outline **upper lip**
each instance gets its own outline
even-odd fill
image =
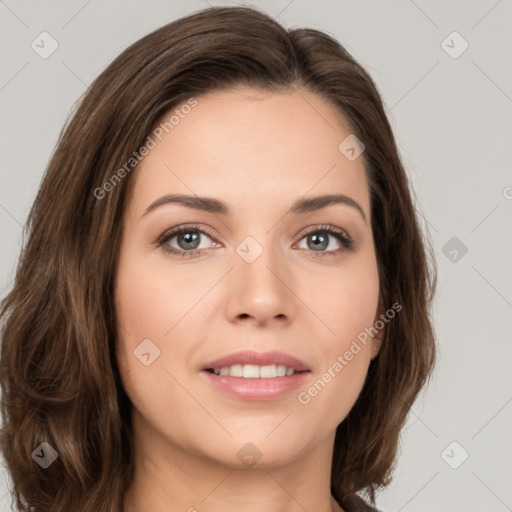
[[[237,364],[250,364],[262,366],[275,364],[278,365],[285,365],[292,368],[296,371],[309,371],[308,366],[302,361],[295,357],[280,351],[273,351],[261,353],[248,350],[244,350],[227,355],[209,362],[204,365],[202,370],[219,369]]]

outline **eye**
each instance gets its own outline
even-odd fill
[[[306,239],[306,249],[314,253],[314,256],[335,256],[341,252],[353,250],[354,241],[350,237],[344,230],[333,226],[326,225],[322,226],[316,226],[311,229],[303,236],[301,240]],[[333,248],[329,238],[333,238],[337,240],[338,244],[338,248]],[[332,249],[326,251],[330,247]]]
[[[201,246],[201,240],[203,237],[213,239],[213,236],[208,229],[200,227],[196,225],[184,225],[172,229],[161,235],[157,241],[157,245],[162,248],[165,252],[186,257],[197,256],[212,245]],[[330,225],[325,225],[321,226],[314,226],[302,235],[301,241],[305,239],[308,246],[305,249],[310,251],[315,256],[335,256],[342,252],[353,250],[354,241],[350,237],[344,230]],[[330,238],[337,240],[338,244],[338,248],[332,246]],[[305,247],[298,247],[302,249]]]
[[[187,225],[175,228],[163,234],[158,240],[158,244],[166,252],[183,256],[193,256],[201,253],[203,249],[209,248],[207,247],[200,247],[202,237],[211,238],[211,236],[207,230],[201,229],[195,225]],[[169,244],[174,239],[176,239],[177,248]]]

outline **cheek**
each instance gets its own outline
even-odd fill
[[[315,373],[314,379],[298,393],[298,401],[308,414],[321,418],[328,418],[328,428],[333,428],[345,418],[354,404],[364,384],[371,359],[371,345],[370,328],[374,325],[378,304],[379,284],[376,260],[370,256],[361,260],[361,264],[340,270],[336,277],[317,281],[322,285],[313,296],[314,304],[313,309],[322,323],[323,335],[316,338],[322,346],[323,358]]]
[[[363,387],[367,374],[369,361],[368,350],[363,348],[359,352],[351,355],[349,360],[343,351],[334,351],[331,355],[328,362],[303,389],[299,390],[297,397],[298,406],[302,415],[310,420],[315,417],[316,429],[327,433],[333,431],[346,418],[356,401]]]
[[[144,397],[150,393],[149,387],[155,389],[154,384],[149,384],[151,378],[155,379],[156,370],[161,364],[163,347],[161,342],[163,335],[170,327],[169,320],[161,313],[169,307],[155,292],[154,284],[155,278],[147,265],[125,247],[121,254],[118,269],[115,291],[116,314],[118,338],[116,349],[116,357],[124,388],[132,401],[138,407],[144,407]],[[146,366],[143,361],[149,357],[145,353],[149,353],[150,365]]]
[[[134,257],[129,264],[126,260],[119,267],[116,289],[116,313],[118,321],[118,339],[116,349],[116,358],[123,387],[139,416],[146,419],[152,418],[152,428],[159,430],[162,434],[171,432],[176,438],[183,435],[181,422],[176,422],[173,414],[177,410],[190,410],[194,407],[173,376],[181,382],[181,376],[176,375],[171,363],[171,357],[179,361],[183,359],[179,344],[173,346],[171,351],[169,344],[173,331],[169,332],[182,316],[183,302],[176,298],[174,293],[170,293],[168,288],[170,279],[165,284],[161,275],[157,275],[155,269],[143,263],[137,264]]]
[[[323,276],[316,276],[315,282],[310,283],[309,290],[317,290],[308,296],[312,299],[312,308],[323,325],[321,338],[327,342],[327,348],[326,353],[332,353],[332,350],[347,350],[350,346],[353,339],[373,325],[378,306],[379,292],[379,280],[376,260],[371,254],[354,262],[353,265],[342,266],[337,272],[332,272]]]
[[[204,291],[204,283],[199,280],[191,280],[183,276],[183,272],[171,273],[160,265],[151,264],[141,256],[125,247],[119,261],[115,292],[118,339],[116,349],[116,357],[124,388],[135,407],[144,416],[151,416],[150,409],[157,403],[175,404],[178,409],[188,407],[187,398],[172,376],[181,381],[183,376],[177,374],[180,370],[178,362],[185,360],[188,347],[188,343],[173,343],[174,338],[180,338],[180,330],[191,321],[195,312],[193,308]],[[159,409],[159,415],[171,414],[170,410],[164,412]]]
[[[317,428],[326,432],[332,431],[346,418],[357,399],[365,383],[371,358],[371,339],[365,330],[373,325],[378,291],[370,285],[366,291],[358,288],[361,294],[351,300],[351,294],[340,295],[336,304],[338,313],[326,318],[335,334],[322,337],[323,357],[307,386],[298,391],[297,400],[307,417],[322,419]]]
[[[116,291],[116,311],[120,329],[130,336],[134,342],[140,343],[143,339],[148,338],[162,341],[169,337],[169,332],[192,307],[197,300],[198,293],[195,289],[197,281],[191,280],[185,281],[179,272],[171,273],[168,268],[153,264],[142,256],[138,256],[135,251],[131,254],[126,250],[127,256],[120,261]]]

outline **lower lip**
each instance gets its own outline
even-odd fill
[[[298,387],[310,373],[309,371],[295,373],[289,376],[263,379],[261,378],[248,378],[225,376],[217,375],[208,371],[201,371],[214,387],[228,395],[237,398],[245,400],[271,400],[280,398],[286,395]]]

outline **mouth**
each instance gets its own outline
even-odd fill
[[[262,353],[247,350],[228,355],[205,364],[201,369],[201,373],[215,389],[234,398],[244,400],[272,400],[287,396],[295,389],[305,382],[306,376],[313,371],[302,361],[286,353],[277,351]]]
[[[208,368],[204,371],[220,376],[226,376],[250,379],[268,379],[288,377],[295,374],[309,372],[309,370],[297,370],[294,368],[279,364],[263,365],[263,366],[251,364],[234,364],[234,365],[215,368]]]

